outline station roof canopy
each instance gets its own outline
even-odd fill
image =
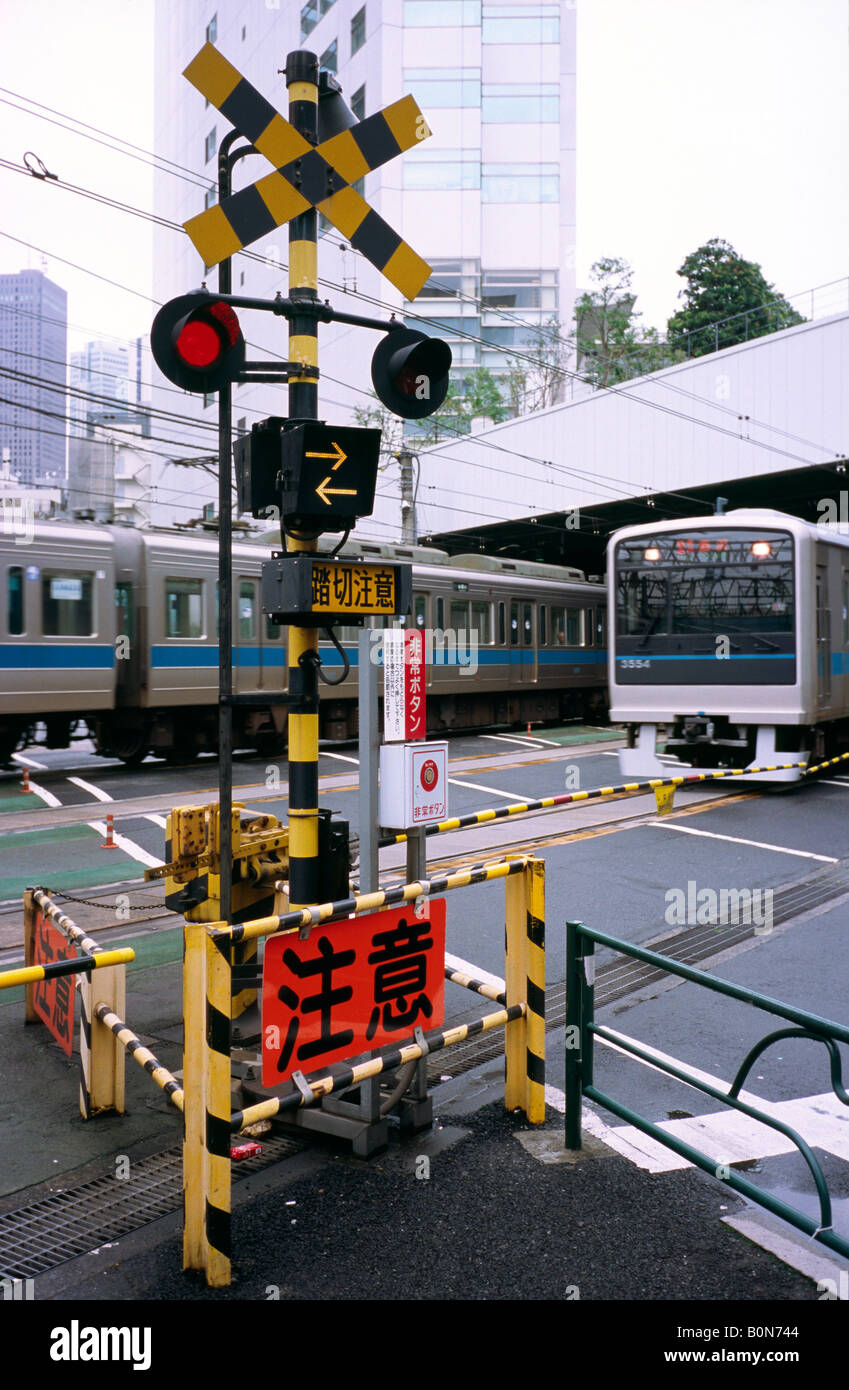
[[[823,518],[822,499],[833,499],[838,508],[837,519],[849,521],[849,462],[838,462],[688,487],[680,492],[650,493],[593,504],[578,510],[565,510],[420,537],[420,544],[432,545],[453,554],[478,552],[498,556],[577,566],[588,574],[603,574],[606,567],[606,547],[611,535],[622,527],[662,520],[714,515],[718,497],[726,498],[723,510],[764,507],[785,512],[813,523]]]

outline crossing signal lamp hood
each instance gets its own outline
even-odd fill
[[[245,344],[238,318],[231,306],[204,291],[193,291],[168,302],[157,313],[151,329],[151,349],[157,365],[167,379],[186,390],[208,394],[217,391],[224,384],[237,378],[245,362]]]
[[[394,413],[406,419],[419,419],[431,415],[442,405],[448,391],[452,354],[447,342],[414,329],[398,328],[391,330],[379,344],[372,358],[371,372],[374,389],[381,402]]]

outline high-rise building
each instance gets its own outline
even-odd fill
[[[83,349],[70,355],[69,398],[70,431],[72,435],[85,435],[88,431],[88,423],[91,416],[98,415],[111,406],[126,405],[128,398],[129,376],[129,348],[116,343],[98,340],[87,343]]]
[[[66,475],[66,434],[67,292],[38,270],[25,270],[17,273],[0,275],[0,371],[4,388],[0,394],[0,448],[9,450],[10,471],[22,482],[61,485]]]
[[[231,124],[185,80],[181,72],[208,39],[284,116],[289,106],[282,69],[288,52],[301,47],[317,53],[321,66],[337,75],[345,99],[358,119],[374,113],[409,92],[415,96],[433,135],[363,178],[361,189],[368,202],[434,269],[416,303],[410,305],[325,219],[319,219],[319,294],[347,312],[386,317],[391,312],[450,340],[458,380],[480,365],[503,375],[511,350],[524,350],[529,332],[555,318],[568,325],[574,300],[575,186],[575,12],[573,0],[512,0],[278,0],[231,0],[216,7],[216,0],[158,0],[156,14],[156,154],[199,175],[192,180],[164,172],[155,175],[155,212],[181,224],[217,199],[217,147]],[[369,362],[378,338],[366,329],[333,325],[319,327],[319,415],[334,421],[352,423],[354,407],[370,404]],[[233,258],[232,292],[267,298],[287,289],[288,233],[283,226]],[[206,282],[214,290],[218,272],[206,270],[188,238],[160,226],[154,230],[155,294],[161,302]],[[243,314],[250,358],[288,355],[286,323],[267,315]],[[286,411],[280,388],[256,383],[234,389],[234,414],[247,422]],[[178,400],[155,373],[155,405],[215,423],[215,397]],[[398,534],[398,494],[377,509],[371,534]],[[266,160],[251,155],[234,170],[235,190],[270,172]]]

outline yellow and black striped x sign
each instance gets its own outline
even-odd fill
[[[309,208],[316,207],[408,300],[415,299],[432,270],[366,202],[351,184],[431,134],[413,97],[408,95],[379,112],[314,147],[208,42],[185,70],[184,75],[275,167],[275,171],[183,224],[206,266],[213,266]]]

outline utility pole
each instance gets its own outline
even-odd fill
[[[397,454],[400,470],[401,498],[401,542],[407,544],[415,544],[417,539],[417,530],[412,470],[412,454],[403,447]]]

